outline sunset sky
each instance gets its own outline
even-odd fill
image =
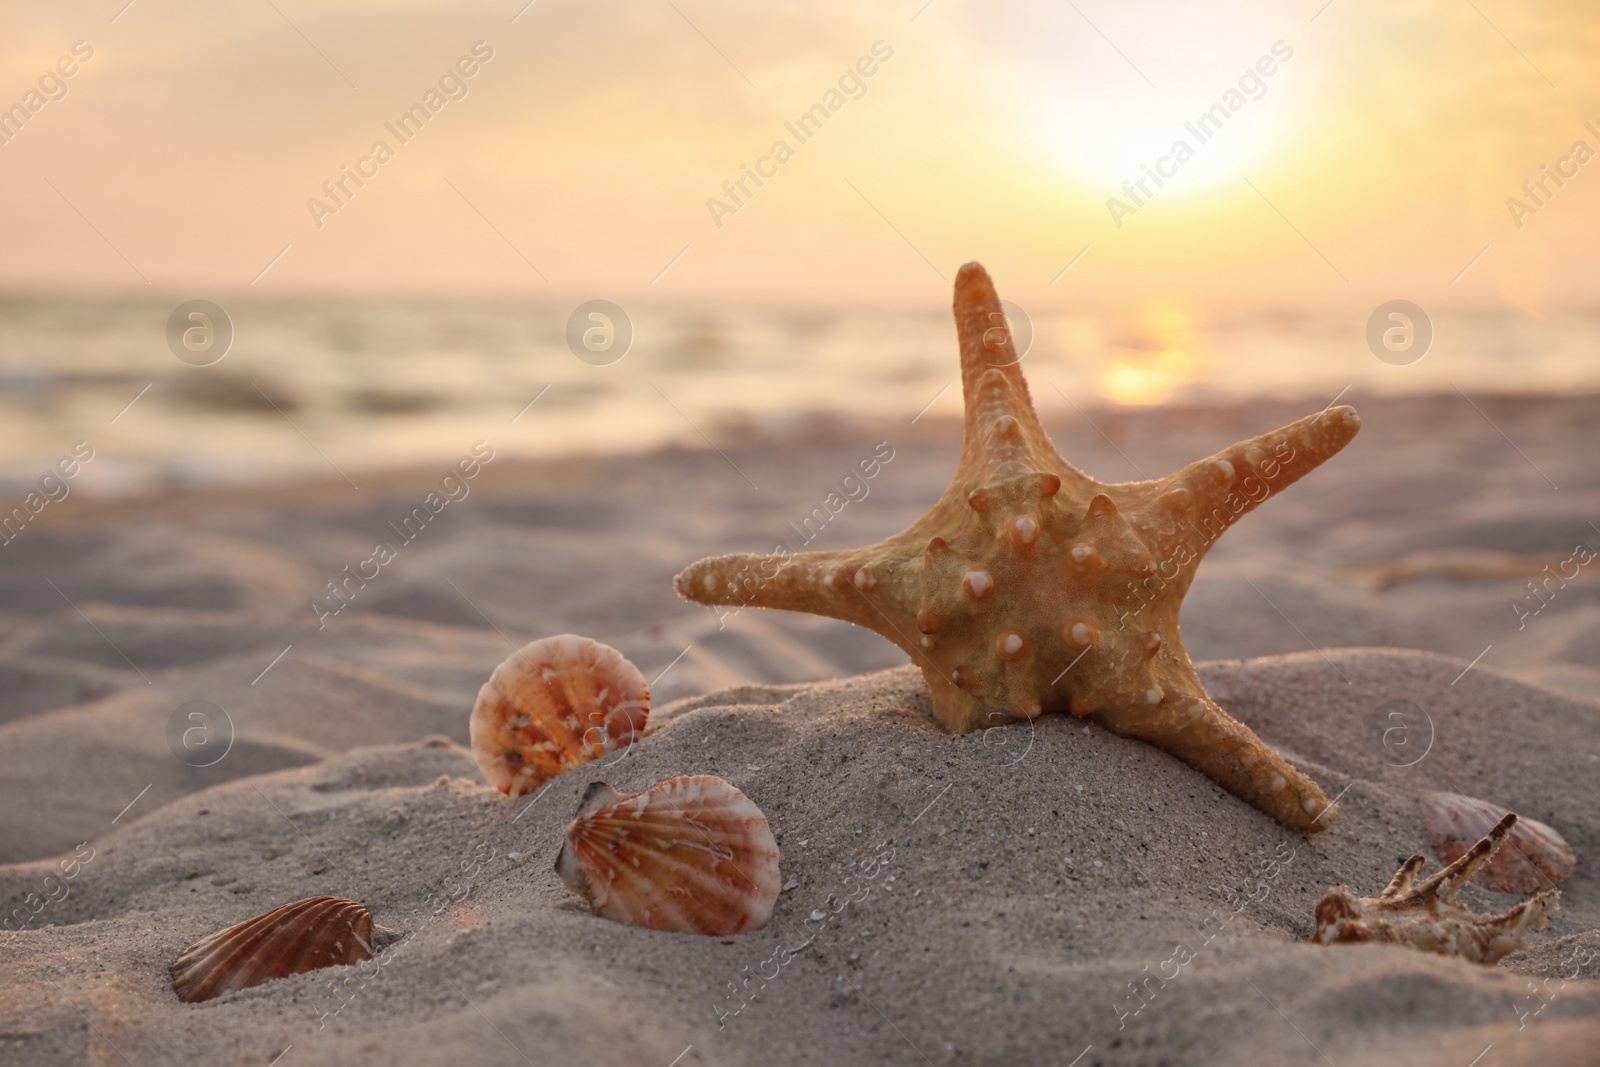
[[[1600,151],[1600,18],[1578,2],[1521,5],[1504,0],[1186,4],[893,2],[789,4],[692,0],[446,2],[442,0],[70,0],[9,3],[0,10],[0,108],[41,104],[0,147],[0,195],[7,206],[0,289],[89,295],[118,291],[189,296],[402,293],[560,300],[593,297],[921,305],[944,303],[957,265],[980,258],[1012,297],[1028,303],[1167,298],[1228,304],[1335,305],[1400,297],[1541,311],[1592,302],[1600,289],[1600,161],[1578,163],[1575,141]],[[408,142],[386,128],[433,89],[437,110]],[[1163,159],[1170,176],[1135,204],[1121,187]],[[1569,175],[1534,204],[1522,190],[1547,165]],[[322,191],[347,166],[369,175],[337,204]],[[787,125],[819,103],[828,120],[804,142]],[[1203,143],[1186,128],[1216,104],[1228,115]],[[731,201],[722,187],[759,163],[769,175]],[[80,40],[93,50],[68,79],[49,74]],[[1114,221],[1109,197],[1137,208]],[[1512,218],[1512,196],[1539,210]],[[1170,159],[1180,138],[1193,158]]]

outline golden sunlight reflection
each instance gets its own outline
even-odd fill
[[[1193,378],[1201,362],[1198,342],[1190,316],[1180,308],[1169,304],[1158,304],[1147,309],[1133,337],[1115,346],[1110,362],[1102,369],[1100,387],[1105,397],[1119,404],[1144,406],[1164,404],[1180,388]]]

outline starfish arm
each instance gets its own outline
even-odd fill
[[[1361,425],[1360,415],[1350,406],[1339,406],[1303,418],[1265,434],[1238,443],[1154,483],[1143,483],[1155,490],[1154,513],[1146,526],[1156,532],[1157,555],[1191,580],[1199,562],[1216,539],[1242,517],[1328,460],[1353,439]]]
[[[824,551],[785,555],[735,554],[702,559],[675,576],[674,589],[687,600],[701,604],[795,610],[839,619],[871,630],[901,648],[922,671],[931,692],[939,720],[947,725],[976,720],[976,701],[958,686],[971,682],[959,669],[947,673],[925,652],[926,637],[918,634],[919,623],[896,605],[893,590],[877,577],[891,574],[895,546],[890,542],[867,549],[848,551]],[[984,725],[998,725],[1002,720],[992,716]],[[952,727],[963,733],[975,726]],[[1038,702],[1033,701],[1033,714],[1037,714]]]
[[[674,577],[674,587],[680,596],[697,604],[794,610],[836,618],[874,629],[871,606],[858,591],[860,570],[871,550],[823,551],[793,554],[734,554],[701,559]]]
[[[1149,705],[1142,696],[1113,707],[1095,711],[1094,717],[1116,733],[1141,739],[1190,764],[1232,793],[1289,826],[1310,834],[1327,829],[1336,810],[1322,790],[1310,779],[1207,696],[1196,678],[1190,686],[1161,693],[1159,704]]]
[[[1042,472],[1061,472],[1078,485],[1095,486],[1099,484],[1066,462],[1059,454],[1037,418],[1011,335],[1010,326],[991,278],[980,264],[973,262],[961,266],[955,282],[953,310],[958,333],[965,412],[963,454],[953,488],[965,496],[974,486],[963,486],[964,476],[981,475],[999,480]]]

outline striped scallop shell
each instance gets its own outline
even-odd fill
[[[662,931],[724,936],[761,928],[770,917],[780,890],[779,853],[764,814],[737,788],[715,776],[679,776],[632,797],[619,794],[606,783],[591,784],[555,867],[569,889],[587,899],[597,916]]]
[[[473,756],[489,783],[515,798],[569,769],[586,763],[608,751],[627,747],[643,732],[649,712],[649,687],[637,668],[612,647],[570,633],[529,643],[500,664],[481,688],[469,722]]]
[[[367,908],[351,900],[321,895],[293,902],[208,936],[186,949],[170,969],[173,986],[180,1000],[196,1003],[277,978],[321,968],[355,963],[371,959],[375,948],[380,948],[398,936],[374,924]]]
[[[1575,853],[1559,833],[1545,823],[1522,816],[1504,844],[1474,878],[1482,884],[1504,892],[1529,893],[1545,889],[1569,876],[1575,865]],[[1453,862],[1493,828],[1509,811],[1486,801],[1452,793],[1429,793],[1422,797],[1424,820],[1437,855],[1445,863]]]

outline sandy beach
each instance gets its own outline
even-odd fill
[[[1600,164],[1600,17],[1593,3],[1075,3],[381,0],[231,4],[22,1],[0,13],[0,729],[0,1067],[1600,1067]]]
[[[1575,550],[1600,544],[1595,398],[1448,395],[1353,402],[1366,424],[1348,449],[1220,539],[1183,606],[1183,638],[1211,695],[1340,801],[1333,829],[1310,838],[1289,831],[1164,752],[1062,715],[957,738],[934,726],[926,687],[900,651],[871,633],[808,615],[699,609],[675,597],[672,574],[711,553],[866,544],[905,527],[941,493],[959,454],[960,425],[935,418],[867,425],[841,420],[719,438],[715,449],[528,462],[460,448],[477,473],[446,463],[367,477],[112,500],[68,497],[0,550],[0,740],[1,872],[0,1062],[23,1064],[790,1064],[1421,1064],[1440,1067],[1593,1064],[1600,1028],[1600,584]],[[763,808],[777,837],[786,889],[765,929],[726,939],[663,934],[600,920],[564,889],[551,867],[580,794],[595,779],[631,792],[688,773],[722,775]],[[1315,901],[1338,883],[1374,895],[1412,852],[1433,857],[1417,801],[1435,789],[1467,793],[1553,825],[1579,857],[1549,928],[1494,968],[1394,947],[1308,945]],[[616,646],[652,681],[654,712],[644,741],[514,801],[487,786],[464,745],[476,689],[522,642],[570,631]],[[194,940],[288,901],[320,893],[355,898],[405,938],[368,966],[307,973],[192,1006],[174,997],[166,968]],[[1153,477],[1321,407],[1328,399],[1150,410],[1096,409],[1046,422],[1064,457],[1107,482]],[[824,499],[865,456],[880,463],[859,499],[815,519]],[[424,523],[404,524],[454,470],[462,489]],[[1504,911],[1518,899],[1471,885],[1462,896],[1479,911]],[[391,550],[372,579],[343,583],[381,544]]]

